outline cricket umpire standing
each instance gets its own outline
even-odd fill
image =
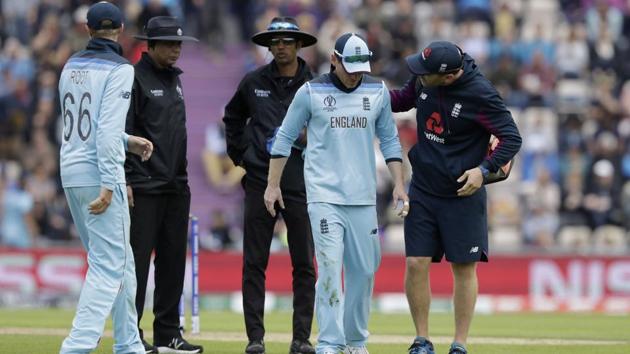
[[[128,155],[125,166],[127,181],[127,192],[131,210],[131,242],[136,264],[137,289],[136,306],[139,324],[143,313],[151,255],[155,249],[155,276],[153,338],[153,346],[146,342],[140,328],[140,332],[147,353],[167,352],[188,353],[201,353],[204,349],[198,345],[189,344],[180,336],[178,307],[184,283],[190,199],[187,172],[187,138],[184,96],[179,76],[183,72],[174,66],[180,55],[183,41],[197,41],[192,37],[184,36],[176,17],[158,16],[150,19],[145,27],[145,35],[134,37],[148,41],[148,49],[135,66],[135,77],[132,90],[131,105],[127,116],[126,129],[128,133],[145,137],[154,142],[155,153],[147,163],[141,164],[137,158]]]
[[[454,281],[455,336],[448,354],[467,354],[466,343],[475,305],[478,290],[476,263],[488,261],[488,239],[485,183],[489,181],[489,177],[514,157],[521,145],[521,137],[513,119],[495,88],[480,72],[472,58],[451,42],[439,41],[432,43],[417,54],[407,58],[407,64],[413,76],[402,89],[390,91],[392,110],[396,112],[417,108],[418,143],[410,150],[409,155],[413,173],[409,193],[411,204],[404,226],[406,254],[405,289],[417,335],[409,350],[409,354],[434,354],[434,348],[428,337],[428,319],[430,302],[429,269],[431,262],[439,262],[444,255],[451,264]],[[501,141],[491,155],[487,154],[491,133]]]
[[[246,171],[243,181],[245,193],[242,294],[246,329],[249,342],[245,350],[246,354],[261,354],[265,352],[264,335],[265,272],[268,264],[273,231],[278,216],[271,216],[265,208],[263,197],[266,187],[271,145],[298,88],[313,76],[304,60],[297,56],[298,49],[316,44],[315,37],[300,30],[295,19],[288,17],[275,17],[266,30],[251,37],[254,43],[268,48],[275,60],[244,76],[236,92],[226,107],[223,120],[226,128],[227,151],[234,164],[242,166]],[[288,241],[293,270],[293,339],[289,349],[291,354],[315,353],[309,341],[313,316],[315,275],[313,260],[313,241],[306,206],[306,195],[304,181],[302,152],[305,142],[304,135],[294,143],[281,184],[287,208],[281,212],[288,229]]]

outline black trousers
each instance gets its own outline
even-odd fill
[[[242,294],[246,329],[249,340],[263,339],[265,332],[264,324],[265,274],[268,263],[273,232],[276,219],[269,214],[264,205],[264,191],[254,190],[246,187],[244,219],[243,260],[243,273]],[[287,226],[289,250],[293,268],[292,274],[293,302],[293,339],[308,339],[311,333],[314,305],[315,290],[314,249],[310,224],[306,207],[306,203],[284,199],[285,209],[280,211]]]
[[[136,305],[140,335],[143,339],[143,332],[139,325],[143,314],[149,269],[152,253],[155,249],[154,270],[155,283],[153,312],[155,317],[153,322],[154,344],[167,344],[175,337],[180,337],[178,307],[182,292],[185,274],[186,255],[188,235],[188,227],[190,203],[190,194],[134,194],[134,206],[131,210],[131,225],[130,240],[134,255],[137,282]]]

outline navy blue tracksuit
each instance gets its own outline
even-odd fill
[[[459,263],[487,260],[487,223],[485,190],[483,186],[470,197],[457,197],[457,190],[464,185],[456,180],[467,170],[482,165],[491,172],[495,172],[514,157],[521,145],[521,138],[513,119],[496,90],[488,80],[482,75],[471,57],[465,54],[462,76],[449,86],[422,87],[413,76],[401,90],[390,90],[392,111],[397,112],[417,108],[418,143],[410,149],[409,156],[413,172],[409,194],[411,201],[410,213],[405,220],[405,235],[407,256],[431,256],[438,262],[445,252],[448,261]],[[500,140],[500,144],[491,155],[487,155],[489,138],[492,133]]]

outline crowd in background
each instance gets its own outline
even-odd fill
[[[316,72],[328,72],[330,50],[339,33],[362,32],[373,52],[372,75],[382,77],[391,88],[400,87],[409,77],[404,58],[436,39],[453,41],[474,58],[484,74],[496,85],[516,120],[524,140],[510,179],[489,188],[491,242],[497,245],[519,249],[622,252],[627,248],[630,228],[630,50],[630,0],[443,0],[423,1],[401,0],[266,0],[114,0],[125,11],[127,29],[120,41],[128,58],[135,63],[144,47],[131,38],[151,16],[170,14],[183,18],[188,32],[201,39],[208,51],[220,57],[227,46],[241,46],[247,55],[243,73],[271,59],[265,48],[254,46],[248,39],[279,14],[296,17],[302,30],[317,35],[318,44],[299,53]],[[83,27],[90,0],[0,0],[0,213],[0,243],[11,247],[27,247],[76,242],[77,238],[58,178],[58,151],[63,121],[57,91],[58,74],[69,55],[85,46],[88,38]],[[386,242],[400,240],[400,222],[389,212],[387,170],[383,162],[379,182],[379,218]],[[238,193],[240,175],[220,159],[223,171],[217,175],[208,170],[208,188],[215,188],[218,193]],[[210,227],[220,245],[209,243],[211,248],[234,247],[234,228],[217,209]],[[402,146],[407,151],[416,141],[415,113],[396,115]],[[225,154],[221,141],[221,126],[210,126],[208,150],[219,155]],[[203,163],[198,158],[191,158],[189,163]],[[203,161],[215,159],[210,153]]]

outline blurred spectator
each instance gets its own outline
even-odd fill
[[[533,37],[524,41],[523,45],[523,50],[520,52],[521,56],[521,63],[528,65],[532,64],[535,60],[543,62],[545,66],[549,66],[554,62],[555,54],[555,46],[553,42],[547,38],[551,37],[545,32],[545,27],[540,23],[535,23]]]
[[[537,50],[532,57],[531,63],[524,66],[519,75],[519,86],[528,95],[528,105],[541,106],[551,106],[553,101],[552,97],[555,83],[555,73],[550,65],[545,60],[543,53]]]
[[[615,50],[615,45],[611,35],[607,30],[603,30],[598,35],[597,40],[589,44],[590,62],[590,69],[601,69],[608,70],[614,68]]]
[[[561,199],[560,214],[560,221],[562,225],[587,225],[587,223],[584,206],[584,181],[579,172],[575,170],[571,170],[566,176],[563,182],[563,187]]]
[[[594,5],[587,9],[585,18],[587,27],[588,39],[592,42],[599,42],[602,38],[602,34],[605,33],[613,43],[620,37],[623,26],[623,16],[620,10],[617,8],[610,6],[608,0],[595,0]]]
[[[544,169],[539,170],[537,178],[531,188],[525,190],[525,215],[523,229],[524,243],[543,248],[547,248],[552,247],[555,243],[555,234],[558,228],[559,222],[558,212],[560,201],[560,190],[557,184],[552,180],[549,172]]]
[[[357,26],[364,29],[368,29],[370,22],[376,22],[382,25],[386,24],[386,18],[383,12],[382,6],[383,0],[364,0],[362,6],[360,6],[354,14],[354,21]]]
[[[516,17],[511,8],[509,2],[504,2],[500,4],[500,5],[495,17],[495,24],[494,35],[500,38],[508,36],[513,34],[516,30],[517,21]]]
[[[29,17],[36,7],[40,0],[5,0],[0,2],[1,8],[1,13],[4,20],[4,28],[8,36],[14,37],[19,39],[21,43],[26,45],[29,42],[32,28],[29,23]]]
[[[512,56],[507,53],[500,56],[497,63],[490,68],[487,77],[494,85],[504,99],[507,106],[515,106],[521,108],[525,107],[527,103],[527,96],[520,91],[518,85],[519,75],[518,66],[513,56]]]
[[[136,20],[137,28],[137,33],[142,34],[144,33],[144,27],[150,18],[157,16],[172,16],[172,14],[168,7],[163,4],[163,0],[147,0],[142,10],[138,16]]]
[[[40,64],[47,68],[53,69],[60,71],[72,52],[69,44],[65,42],[62,28],[61,27],[60,19],[57,14],[50,13],[44,19],[40,30],[35,36],[31,42],[31,47],[34,53],[37,57]]]
[[[493,16],[491,2],[490,0],[456,0],[457,18],[457,22],[462,22],[468,20],[482,21],[486,22],[489,28],[493,28]]]
[[[620,200],[621,192],[615,180],[615,169],[613,163],[608,160],[603,159],[594,163],[592,169],[592,178],[591,182],[587,187],[584,199],[584,207],[588,216],[589,226],[594,229],[607,224],[622,225],[622,214],[620,208]]]
[[[490,28],[486,23],[480,22],[467,21],[461,24],[459,28],[460,44],[461,49],[474,57],[476,64],[483,67],[489,57],[490,49],[489,32]]]
[[[34,246],[34,225],[31,213],[33,206],[33,197],[24,189],[24,176],[19,177],[14,181],[9,175],[4,178],[0,177],[0,208],[2,212],[0,222],[0,232],[2,243],[6,246],[20,248],[28,248]],[[21,173],[20,169],[16,164],[17,173]]]
[[[556,47],[555,59],[555,63],[559,76],[567,78],[577,78],[584,77],[589,64],[589,52],[588,47],[580,27],[576,25],[570,25],[568,35],[564,38],[560,39]]]

